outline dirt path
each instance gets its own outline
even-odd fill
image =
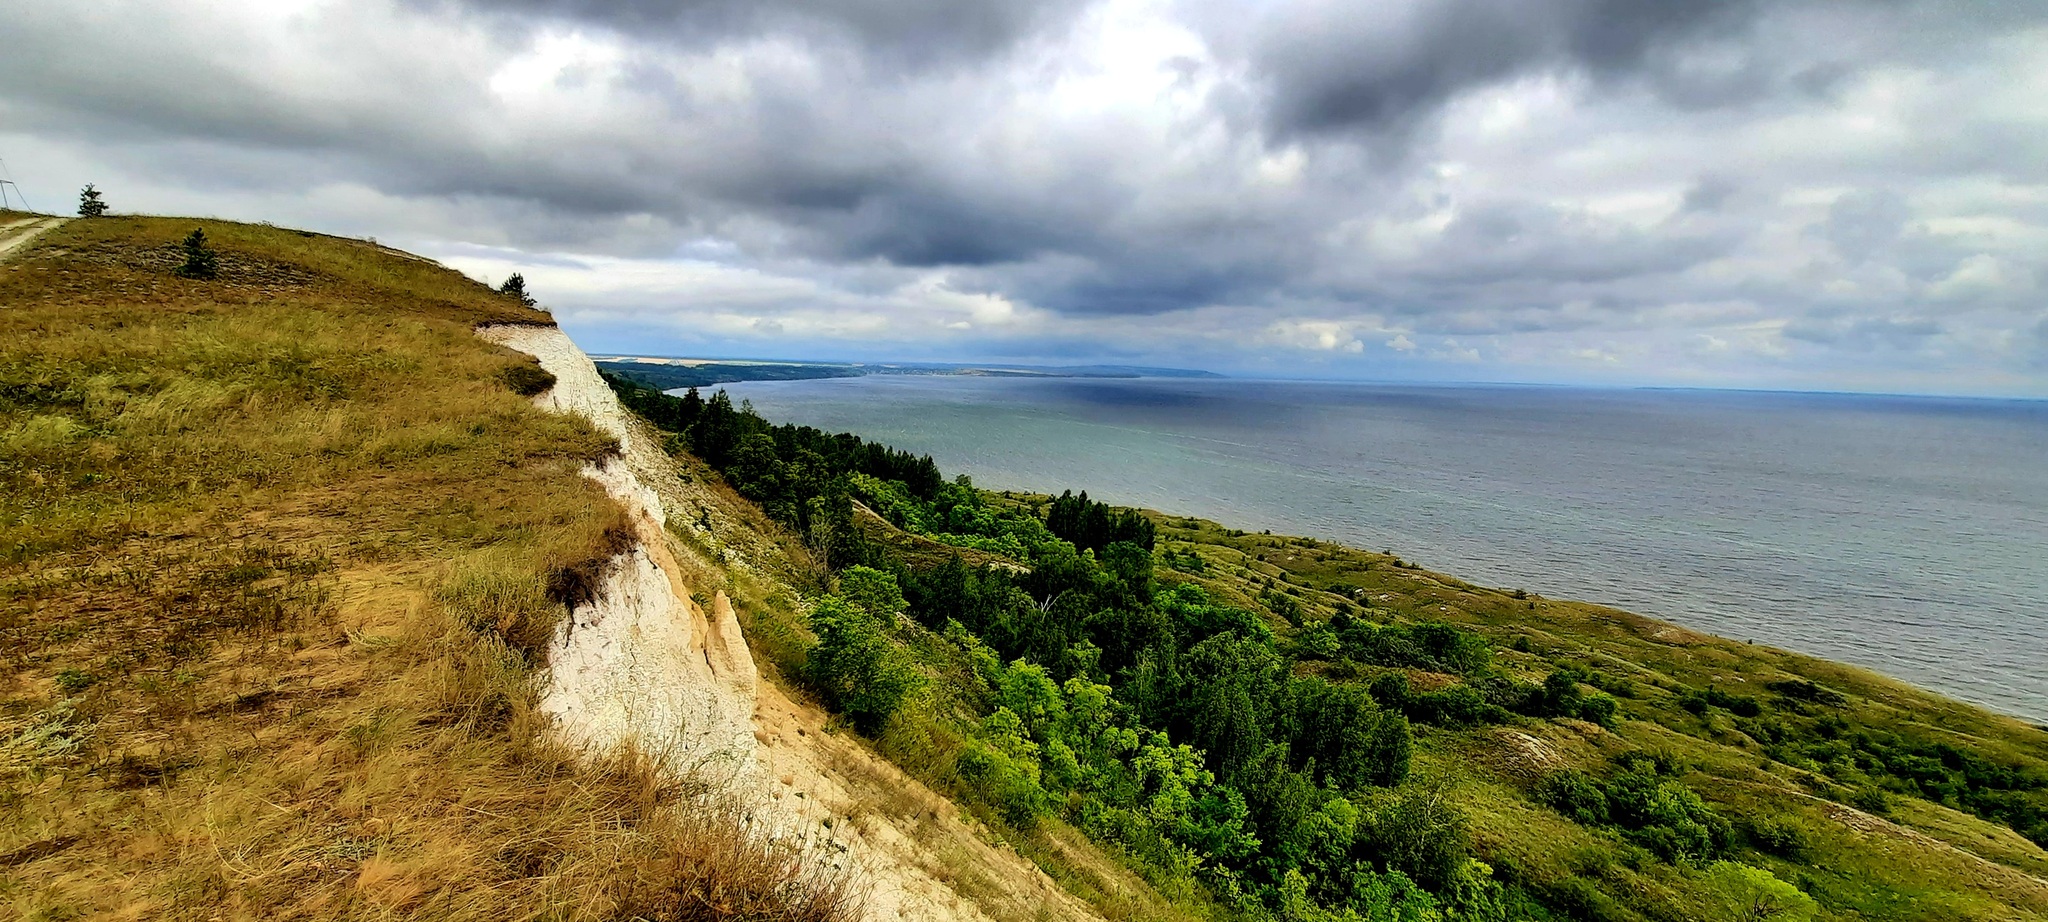
[[[25,245],[42,232],[64,224],[71,219],[59,217],[36,218],[32,217],[10,222],[0,226],[0,260],[4,260],[13,251]]]

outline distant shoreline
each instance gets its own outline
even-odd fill
[[[755,381],[809,380],[880,375],[1047,378],[1135,378],[1222,379],[1226,376],[1205,370],[1117,365],[1049,366],[989,364],[909,363],[839,363],[604,355],[592,357],[600,369],[663,390]]]

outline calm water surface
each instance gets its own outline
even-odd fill
[[[1712,392],[1397,386],[1160,379],[1117,380],[878,376],[727,386],[771,418],[857,433],[936,458],[946,474],[969,473],[981,487],[1051,491],[1086,488],[1094,498],[1399,553],[1432,568],[1483,583],[1605,603],[1717,633],[1855,663],[2040,723],[2048,716],[2048,402]]]

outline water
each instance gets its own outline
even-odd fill
[[[877,377],[729,385],[771,418],[857,433],[936,458],[946,474],[969,473],[980,487],[1051,491],[1085,488],[1097,499],[1397,552],[1431,568],[1482,583],[1604,603],[1716,633],[1860,665],[2039,723],[2048,716],[2048,402],[1718,392],[1390,386],[1231,381]]]

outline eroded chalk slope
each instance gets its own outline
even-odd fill
[[[756,805],[765,826],[812,840],[854,863],[869,891],[868,912],[873,919],[968,920],[1094,920],[1100,917],[1009,848],[991,842],[957,808],[857,742],[829,729],[827,715],[760,679],[727,595],[713,592],[709,612],[694,602],[675,555],[688,552],[665,529],[671,515],[712,550],[716,566],[748,567],[742,555],[720,543],[703,522],[723,500],[684,478],[651,429],[623,408],[586,355],[557,327],[507,326],[482,327],[480,337],[536,357],[557,383],[534,400],[539,406],[584,416],[619,441],[620,455],[584,470],[632,515],[637,541],[613,560],[592,601],[575,608],[551,644],[542,706],[567,741],[593,753],[630,743],[676,767],[730,779],[730,789]]]

